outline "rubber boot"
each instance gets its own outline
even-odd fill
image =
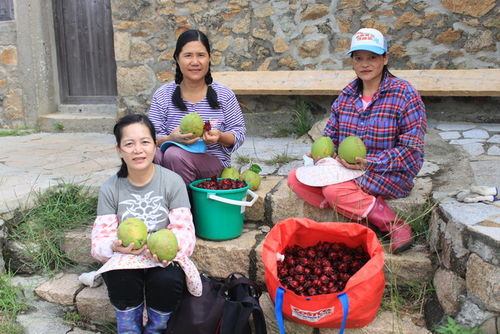
[[[168,321],[171,315],[171,312],[162,312],[149,307],[147,307],[148,322],[147,323],[144,330],[144,334],[159,334],[164,332],[167,327]]]
[[[123,310],[115,309],[116,316],[117,322],[117,330],[118,334],[142,334],[143,325],[143,312],[144,306],[142,303],[136,307]]]
[[[368,222],[378,228],[382,232],[388,233],[391,240],[391,250],[393,254],[396,254],[404,251],[411,247],[413,240],[413,233],[411,227],[403,220],[397,217],[397,215],[385,202],[381,197],[377,197],[374,206],[367,216]]]

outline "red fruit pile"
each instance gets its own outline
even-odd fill
[[[284,251],[284,261],[278,261],[277,265],[279,282],[286,288],[301,296],[311,296],[323,294],[336,293],[342,291],[350,277],[356,273],[369,259],[369,255],[364,250],[361,246],[355,248],[351,248],[342,243],[320,241],[316,245],[304,248],[297,245],[287,246]]]
[[[203,129],[204,127],[204,131],[210,131],[211,129],[211,123],[209,121],[205,121],[204,125]]]
[[[226,190],[243,188],[247,186],[246,182],[242,180],[236,179],[231,179],[227,178],[217,179],[216,177],[212,177],[210,180],[206,180],[199,183],[195,186],[199,188],[205,189],[216,190]]]

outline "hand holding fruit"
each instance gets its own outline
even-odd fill
[[[198,139],[199,141],[199,137],[193,137],[193,133],[181,133],[180,127],[178,126],[173,129],[169,136],[170,137],[170,141],[172,141],[176,142],[180,144],[189,145],[195,143]]]
[[[156,262],[160,262],[163,266],[164,267],[166,267],[167,266],[169,262],[166,260],[162,260],[164,261],[159,260],[157,255],[156,254],[152,254],[150,250],[147,247],[145,251],[145,256],[151,259]]]
[[[368,162],[368,160],[360,157],[356,157],[355,159],[356,163],[352,164],[343,159],[339,156],[337,156],[337,160],[345,167],[349,169],[358,170],[365,170],[367,166]]]
[[[121,240],[118,239],[113,242],[112,246],[112,250],[115,252],[119,252],[125,254],[139,255],[140,254],[145,250],[147,249],[146,245],[144,245],[140,248],[138,249],[134,249],[134,242],[132,242],[126,246],[123,245]]]
[[[202,138],[207,145],[209,145],[214,144],[218,142],[221,134],[221,131],[217,129],[211,129],[207,131],[204,131]]]

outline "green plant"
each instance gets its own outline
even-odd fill
[[[266,163],[271,165],[276,164],[285,164],[290,162],[294,160],[294,158],[289,156],[288,155],[286,152],[284,152],[274,156],[274,158],[266,161]]]
[[[236,159],[236,163],[240,165],[245,165],[250,163],[251,162],[251,158],[249,156],[243,155],[237,155],[235,161]]]
[[[283,126],[279,126],[277,130],[274,134],[274,137],[281,138],[290,136],[291,132],[291,130],[287,127]]]
[[[13,136],[22,136],[34,133],[36,132],[35,130],[21,129],[0,129],[0,137]]]
[[[7,222],[9,229],[9,237],[25,245],[25,255],[30,258],[36,267],[47,272],[58,271],[66,266],[72,265],[67,256],[61,249],[64,233],[74,228],[91,224],[96,215],[97,197],[88,187],[67,183],[61,183],[43,192],[36,192],[33,208],[16,211],[12,219]]]
[[[437,207],[438,203],[431,201],[426,202],[420,210],[412,212],[406,214],[402,212],[400,215],[411,227],[414,233],[415,237],[417,241],[423,242],[427,241],[429,229],[429,222],[432,211]]]
[[[12,286],[12,279],[13,275],[10,273],[5,274],[0,274],[0,313],[4,316],[10,316],[14,317],[22,311],[27,309],[28,307],[24,299],[21,288],[16,286]]]
[[[6,274],[0,274],[0,333],[5,334],[22,334],[24,331],[22,327],[14,321],[17,315],[28,308],[21,288],[12,285],[12,276],[11,272]]]
[[[70,325],[73,326],[82,327],[84,324],[84,322],[81,318],[77,311],[69,311],[64,314],[64,321]]]
[[[23,334],[24,332],[24,328],[20,325],[15,322],[15,320],[9,317],[4,317],[0,314],[0,333],[5,334]]]
[[[292,120],[293,129],[298,136],[301,136],[307,133],[312,127],[313,119],[309,104],[302,99],[298,97]]]
[[[54,129],[57,131],[62,131],[64,130],[64,126],[62,122],[56,122],[54,125]]]
[[[476,327],[469,329],[464,328],[462,327],[458,324],[456,322],[453,318],[449,317],[447,319],[447,324],[445,325],[440,326],[435,329],[435,332],[443,334],[481,334],[482,332]]]

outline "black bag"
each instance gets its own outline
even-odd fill
[[[202,296],[198,297],[193,296],[186,290],[179,306],[170,319],[165,334],[252,334],[248,316],[253,315],[255,334],[267,334],[263,312],[258,302],[261,292],[257,284],[239,273],[233,273],[225,279],[220,279],[201,274],[203,289]],[[238,279],[236,274],[241,275]]]
[[[222,318],[220,334],[251,334],[252,332],[249,321],[250,314],[252,315],[255,332],[257,334],[267,334],[265,322],[265,318],[261,307],[259,303],[259,299],[262,293],[261,289],[257,284],[240,273],[233,273],[227,277],[225,284],[227,289],[227,293],[229,298],[225,303]],[[242,276],[237,279],[236,274]]]

